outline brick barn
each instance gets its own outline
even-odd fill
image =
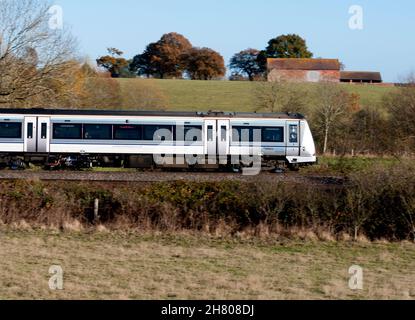
[[[267,60],[268,76],[268,82],[278,81],[303,82],[340,82],[340,63],[338,59],[303,59],[269,58]]]

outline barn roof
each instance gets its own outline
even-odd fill
[[[338,59],[305,59],[299,58],[301,59],[293,58],[268,58],[267,61],[268,65],[268,69],[293,70],[333,70],[340,71],[340,63]]]
[[[359,80],[366,81],[382,81],[381,73],[380,72],[376,72],[356,71],[341,71],[340,76],[341,80],[346,81],[356,80],[361,81]]]

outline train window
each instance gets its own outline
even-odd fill
[[[75,140],[82,139],[82,125],[80,124],[55,124],[57,123],[53,124],[53,139],[64,140],[66,139],[71,140]]]
[[[185,126],[184,129],[184,133],[185,141],[194,141],[194,142],[198,141],[202,141],[202,126]]]
[[[112,125],[104,124],[84,124],[83,129],[84,127],[84,139],[91,140],[111,140],[112,138]]]
[[[202,141],[202,126],[194,125],[176,125],[178,126],[173,126],[174,137],[174,141],[182,141],[191,142]]]
[[[232,130],[232,140],[235,142],[247,142],[252,141],[252,137],[251,130],[253,128],[247,127],[233,127]]]
[[[263,141],[262,136],[262,134],[263,128],[255,127],[251,129],[250,134],[250,140],[253,142],[259,142]]]
[[[272,127],[262,128],[262,141],[265,142],[281,143],[284,142],[284,128],[282,127],[276,127],[270,128]]]
[[[173,126],[169,125],[144,125],[143,128],[143,140],[148,141],[173,141]]]
[[[284,127],[244,127],[232,127],[232,138],[233,142],[251,142],[255,141],[256,142],[260,141],[261,142],[280,143],[284,142]]]
[[[292,143],[298,143],[298,125],[290,125],[289,128],[289,142]]]
[[[227,139],[226,134],[227,136],[227,127],[225,126],[221,126],[221,140],[222,142],[226,142]]]
[[[47,137],[47,125],[46,123],[42,123],[41,126],[41,139],[46,139]]]
[[[207,128],[207,140],[209,141],[213,141],[213,126],[209,125]]]
[[[33,138],[33,134],[34,124],[32,123],[28,123],[27,128],[27,137],[28,139],[32,139]]]
[[[141,126],[135,125],[114,125],[114,139],[117,140],[141,140],[142,138]]]
[[[12,122],[4,122],[0,123],[0,138],[11,139],[18,139],[22,138],[22,123]]]

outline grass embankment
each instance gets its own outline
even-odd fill
[[[64,233],[45,231],[19,231],[1,228],[0,237],[0,260],[0,299],[7,299],[415,299],[415,293],[415,245],[408,243],[387,244],[383,243],[290,242],[283,243],[248,240],[223,239],[186,235],[179,236],[157,235],[142,235],[113,232],[87,233]],[[356,264],[363,268],[363,291],[351,291],[348,286],[348,268]],[[48,270],[51,265],[60,265],[63,269],[63,291],[51,291],[48,285],[49,277]]]
[[[141,87],[151,81],[150,90],[154,91],[157,98],[157,91],[165,98],[167,105],[167,109],[178,111],[205,111],[214,110],[229,111],[250,112],[254,111],[258,107],[255,96],[256,88],[264,83],[241,81],[198,81],[176,80],[154,80],[132,79],[118,79],[120,85],[123,98],[123,105],[129,106],[133,106],[134,94],[128,94],[132,91],[142,92]],[[348,91],[359,95],[362,106],[374,106],[378,104],[384,95],[394,91],[397,88],[389,87],[383,87],[364,85],[338,84]],[[312,93],[316,84],[292,84],[305,92]],[[160,100],[155,99],[155,103]],[[129,88],[125,91],[123,88]],[[136,85],[137,89],[133,90]],[[149,98],[154,98],[154,95]]]

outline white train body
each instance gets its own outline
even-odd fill
[[[282,161],[292,165],[303,165],[316,163],[316,149],[310,128],[305,118],[297,114],[270,114],[210,112],[206,113],[184,112],[155,112],[54,110],[40,109],[0,109],[0,158],[6,159],[22,157],[27,161],[34,159],[67,156],[116,157],[129,163],[149,165],[149,156],[160,155],[176,158],[183,155],[197,156],[201,159],[217,159],[219,164],[228,164],[237,157],[250,155],[259,156],[263,159]],[[141,161],[139,157],[144,157],[146,161]]]

